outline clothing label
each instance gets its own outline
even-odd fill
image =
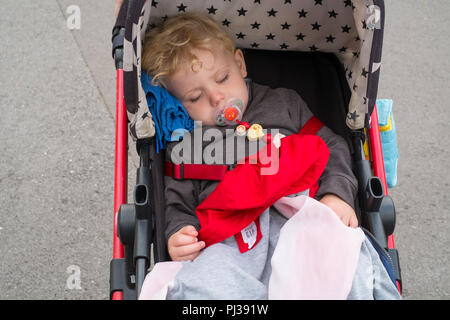
[[[244,243],[248,244],[248,249],[251,249],[252,247],[255,243],[257,238],[257,228],[255,222],[252,222],[250,225],[241,231],[242,236]]]
[[[262,233],[260,227],[259,216],[252,223],[235,235],[235,238],[237,242],[240,252],[243,253],[250,250],[254,248],[261,239],[262,237]]]

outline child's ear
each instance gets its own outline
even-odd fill
[[[244,78],[247,76],[247,72],[246,67],[244,56],[242,50],[238,49],[236,49],[234,57],[237,64],[240,70],[242,77]]]

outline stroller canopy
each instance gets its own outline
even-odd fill
[[[378,85],[384,22],[384,2],[380,0],[259,0],[246,1],[226,0],[179,0],[175,1],[125,0],[123,6],[128,6],[128,10],[122,10],[115,27],[125,26],[123,72],[124,70],[124,92],[130,126],[130,133],[134,139],[150,137],[155,134],[154,124],[149,113],[144,91],[141,87],[140,80],[141,69],[140,62],[142,43],[146,31],[173,15],[183,12],[202,12],[209,15],[225,28],[238,47],[242,48],[315,52],[313,51],[329,52],[335,54],[344,67],[347,80],[351,93],[346,123],[351,130],[364,128],[374,107]]]

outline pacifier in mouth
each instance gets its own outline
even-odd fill
[[[228,101],[223,107],[218,109],[215,114],[215,121],[218,126],[233,125],[240,121],[242,117],[242,110],[243,104],[241,100],[233,98]]]

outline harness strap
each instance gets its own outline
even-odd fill
[[[175,164],[166,160],[165,165],[165,175],[172,177],[177,180],[188,179],[208,180],[212,180],[216,181],[221,180],[228,171],[231,170],[231,167],[227,165],[218,165],[196,164]]]
[[[322,121],[318,118],[314,116],[312,116],[305,124],[301,129],[300,128],[299,134],[308,135],[316,135],[319,130],[323,127],[323,125]]]
[[[165,176],[169,176],[178,180],[187,179],[220,181],[228,171],[233,169],[233,166],[223,165],[192,164],[175,164],[169,161],[165,161]],[[319,130],[323,127],[323,123],[316,116],[312,116],[299,131],[299,134],[306,135],[316,135]]]

